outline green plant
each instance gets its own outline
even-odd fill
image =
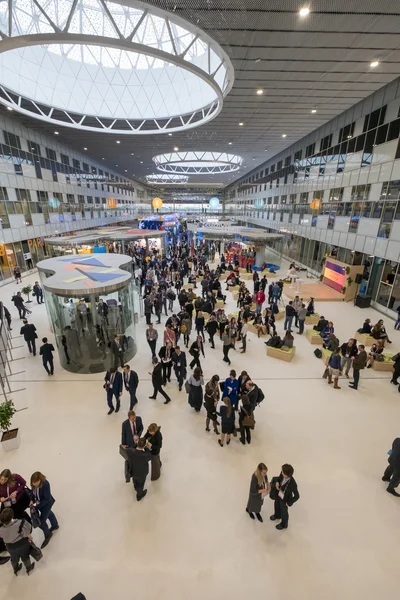
[[[30,285],[26,285],[28,286],[23,287],[21,291],[22,291],[22,293],[28,297],[27,302],[31,302],[29,296],[31,292],[32,294],[32,286]]]
[[[353,279],[350,277],[348,277],[346,281],[347,281],[347,282],[350,287],[353,282]]]
[[[345,268],[346,274],[349,274],[350,272],[350,267],[348,266]]]
[[[6,400],[0,404],[0,430],[5,432],[10,430],[12,419],[15,413],[17,412],[14,405],[12,400]]]
[[[342,290],[342,294],[345,294],[347,288],[345,287],[347,286],[343,286],[341,292]]]

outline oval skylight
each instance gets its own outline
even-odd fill
[[[0,3],[0,31],[3,35],[0,44],[0,102],[18,111],[43,120],[86,130],[100,130],[113,133],[158,133],[181,130],[197,126],[214,118],[222,108],[223,99],[233,85],[233,68],[228,57],[215,41],[198,28],[174,15],[140,2],[130,2],[129,6],[103,0],[12,0]]]
[[[220,152],[188,151],[190,152],[178,152],[163,154],[152,157],[157,169],[165,173],[186,174],[204,174],[227,173],[239,170],[243,160],[241,156]]]

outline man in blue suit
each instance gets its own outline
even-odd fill
[[[109,408],[108,415],[112,414],[114,411],[117,412],[120,410],[120,399],[122,395],[123,391],[123,381],[122,374],[117,370],[119,369],[111,368],[106,373],[104,380],[105,380],[104,389],[106,389],[107,395],[107,401]],[[116,402],[116,407],[114,410],[113,400],[113,396],[115,396]]]
[[[122,426],[121,445],[125,448],[135,448],[139,439],[142,435],[143,429],[143,425],[142,418],[136,414],[133,410],[128,410],[128,419],[123,422]]]
[[[123,373],[125,389],[129,392],[130,396],[130,401],[129,410],[132,411],[134,406],[138,401],[136,395],[137,388],[139,383],[139,379],[137,373],[131,369],[128,364],[124,366],[124,373]]]

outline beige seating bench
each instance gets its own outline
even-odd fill
[[[217,310],[224,307],[224,301],[222,300],[217,299],[216,302],[215,306],[215,310]]]
[[[306,331],[306,337],[309,342],[313,345],[323,345],[323,340],[319,334],[319,333],[313,330],[314,329],[310,329]]]
[[[255,325],[253,324],[248,324],[248,331],[253,333],[256,335],[258,335],[258,331]],[[265,335],[266,333],[266,329],[265,325],[262,325],[260,335]]]
[[[319,318],[320,320],[320,316],[318,313],[314,313],[313,315],[306,316],[305,323],[307,325],[314,325],[318,324]]]
[[[322,359],[323,363],[327,366],[328,365],[328,361],[333,351],[322,348],[321,350],[322,352]]]
[[[372,365],[372,369],[375,371],[388,372],[393,372],[393,367],[394,363],[392,359],[393,354],[383,354],[384,360],[382,361],[376,361],[375,359]]]
[[[278,313],[275,314],[275,319],[276,321],[284,319],[285,315],[285,311],[284,309],[280,309]]]
[[[377,341],[369,334],[364,334],[357,332],[356,332],[354,336],[354,337],[357,341],[365,346],[372,346]]]
[[[266,348],[266,352],[267,356],[288,362],[291,362],[295,354],[295,352],[296,348],[294,347],[290,349],[280,349],[267,346]]]

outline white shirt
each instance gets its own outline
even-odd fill
[[[246,322],[245,324],[242,325],[241,331],[241,335],[243,336],[247,335],[248,330],[248,326]]]

